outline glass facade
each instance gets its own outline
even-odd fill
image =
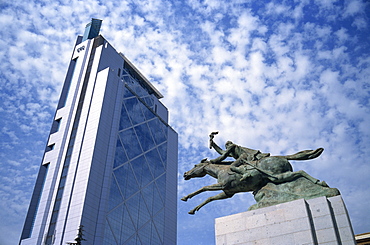
[[[106,219],[104,244],[163,244],[164,238],[164,212],[166,188],[167,137],[168,125],[162,122],[154,112],[154,105],[153,100],[149,94],[129,75],[124,75],[124,80],[126,84],[122,106],[113,167],[109,199],[109,208]]]

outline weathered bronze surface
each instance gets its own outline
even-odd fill
[[[227,149],[223,150],[212,140],[217,133],[216,131],[210,134],[210,148],[214,148],[220,155],[219,157],[211,160],[204,159],[192,169],[184,173],[184,179],[187,180],[197,177],[203,177],[207,174],[217,179],[219,183],[212,185],[203,187],[196,191],[180,199],[186,201],[194,196],[206,191],[214,191],[221,190],[222,192],[209,198],[188,213],[193,214],[206,204],[212,201],[230,198],[236,193],[241,192],[252,192],[257,203],[251,206],[249,210],[265,207],[302,198],[308,199],[321,196],[332,197],[340,194],[338,189],[329,187],[325,182],[314,178],[302,170],[294,172],[291,165],[288,160],[306,160],[313,159],[321,155],[324,149],[320,148],[313,150],[305,150],[292,155],[282,156],[272,156],[268,153],[263,153],[259,151],[237,145],[229,141],[225,145]],[[223,161],[228,157],[233,157],[236,161]]]

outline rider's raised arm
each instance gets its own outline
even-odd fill
[[[211,147],[215,149],[215,151],[219,153],[221,156],[225,151],[220,148],[212,139],[210,142]]]
[[[222,151],[221,156],[218,157],[214,159],[209,160],[213,163],[219,163],[226,159],[226,158],[230,156],[230,153],[234,150],[236,145],[235,144],[231,144],[233,145],[228,146],[226,150],[225,151],[221,150]]]

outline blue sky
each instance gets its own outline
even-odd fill
[[[295,170],[301,169],[339,189],[346,204],[356,234],[370,231],[370,161],[370,100],[370,50],[369,29],[370,7],[366,0],[229,1],[207,0],[170,1],[158,0],[125,1],[66,0],[56,1],[35,1],[5,0],[0,3],[0,169],[0,244],[17,244],[23,224],[54,112],[76,37],[83,34],[85,25],[93,18],[103,19],[101,34],[118,50],[131,60],[165,97],[161,101],[170,109],[170,123],[179,135],[179,198],[205,185],[217,182],[210,177],[184,182],[181,175],[205,157],[214,158],[218,154],[208,149],[208,134],[213,131],[220,131],[215,140],[222,147],[227,140],[274,155],[289,154],[302,150],[323,147],[326,151],[317,159],[305,162],[291,161]],[[238,194],[231,199],[210,203],[193,216],[187,215],[188,211],[214,193],[204,193],[186,202],[178,202],[178,244],[214,244],[214,218],[245,211],[255,202],[251,193]]]

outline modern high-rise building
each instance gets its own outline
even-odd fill
[[[84,36],[79,36],[75,45],[38,175],[21,237],[20,244],[106,244],[176,244],[177,221],[177,134],[168,124],[168,109],[159,101],[163,96],[124,55],[116,51],[99,33],[102,20],[93,19],[86,27]]]

